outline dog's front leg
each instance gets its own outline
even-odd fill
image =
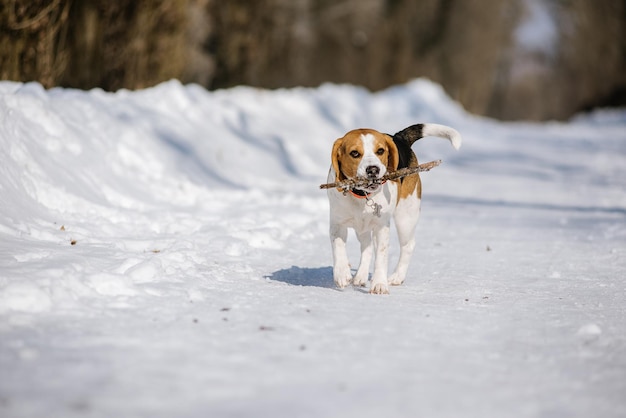
[[[389,294],[387,278],[388,260],[389,234],[389,223],[386,224],[381,226],[374,231],[375,258],[374,269],[370,293],[375,294]]]
[[[335,224],[331,224],[330,229],[330,234],[333,256],[333,275],[334,281],[337,287],[342,288],[346,287],[352,279],[349,262],[346,249],[347,229],[345,226]]]

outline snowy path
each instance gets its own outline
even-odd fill
[[[599,112],[564,124],[505,124],[468,116],[435,85],[421,80],[374,95],[348,85],[271,92],[244,88],[208,93],[200,88],[171,82],[144,91],[109,93],[57,89],[47,92],[37,85],[0,82],[0,417],[132,416],[137,417],[402,417],[624,417],[626,406],[626,111]],[[424,198],[415,254],[406,285],[392,288],[390,296],[374,297],[362,289],[335,290],[332,279],[325,194],[316,187],[325,180],[332,141],[349,129],[367,126],[392,133],[415,122],[446,123],[460,130],[465,140],[458,153],[442,140],[423,139],[414,148],[422,161],[443,158],[443,165],[424,175]]]

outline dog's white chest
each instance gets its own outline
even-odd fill
[[[343,193],[335,189],[328,190],[330,209],[330,213],[332,221],[353,229],[357,232],[371,230],[376,227],[384,224],[388,224],[396,205],[397,193],[397,185],[393,182],[389,182],[382,186],[380,191],[367,197],[356,197],[348,193]]]

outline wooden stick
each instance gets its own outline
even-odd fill
[[[375,180],[360,177],[351,179],[347,179],[342,181],[320,185],[320,189],[339,188],[343,190],[348,190],[357,187],[364,187],[375,184],[381,184],[388,180],[393,180],[404,177],[421,172],[428,171],[441,164],[442,160],[435,160],[413,167],[408,167],[392,172],[387,173],[379,179],[373,179]]]

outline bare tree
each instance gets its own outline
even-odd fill
[[[101,87],[108,90],[146,87],[171,78],[215,88],[245,84],[262,87],[316,86],[324,82],[352,83],[376,90],[423,76],[441,83],[450,95],[474,113],[506,119],[561,119],[589,106],[626,103],[626,0],[568,0],[419,0],[0,0],[0,78],[39,81],[46,87],[58,85],[82,88]]]

